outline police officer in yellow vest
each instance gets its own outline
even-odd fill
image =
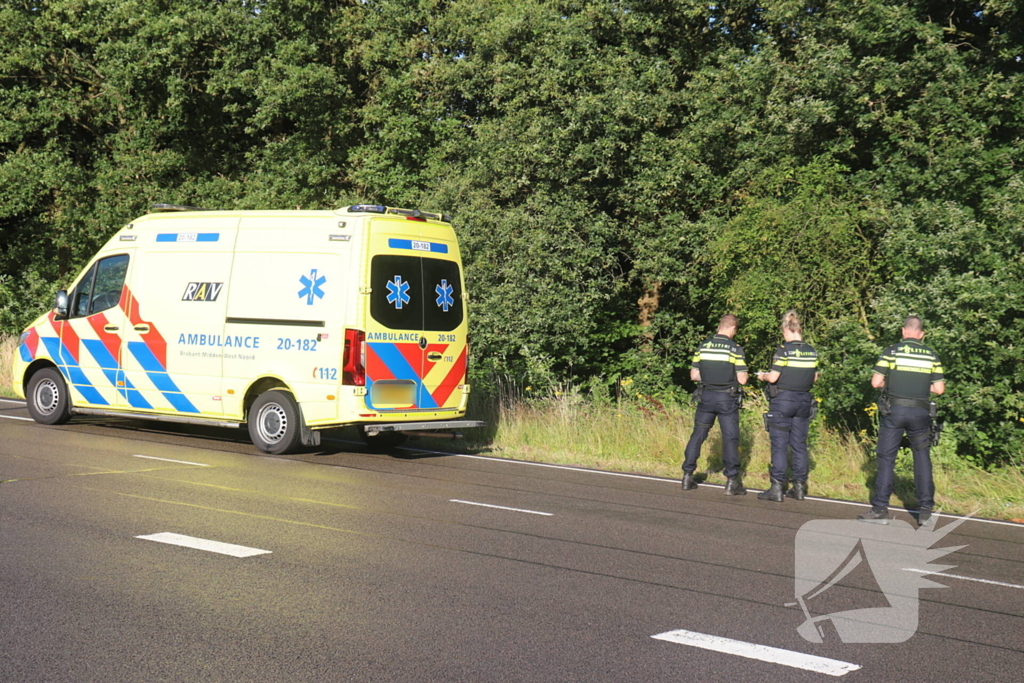
[[[682,485],[683,490],[697,489],[694,474],[702,445],[717,417],[722,432],[724,473],[727,479],[725,495],[746,495],[739,469],[739,410],[742,397],[740,386],[747,383],[748,373],[743,349],[733,341],[738,325],[738,317],[728,314],[721,318],[716,334],[700,344],[692,360],[690,377],[699,384],[697,392],[698,400],[693,431],[685,450]]]
[[[872,386],[881,391],[878,404],[880,417],[877,450],[877,472],[875,494],[871,501],[872,509],[858,516],[859,520],[887,524],[889,520],[888,506],[893,487],[895,461],[903,435],[907,435],[913,455],[915,488],[919,507],[918,522],[921,527],[933,523],[934,489],[930,457],[931,431],[934,415],[930,394],[942,395],[945,390],[944,374],[940,359],[932,349],[922,343],[924,332],[921,319],[911,315],[903,323],[901,341],[885,349],[874,367]]]
[[[770,371],[758,373],[758,378],[768,383],[766,390],[770,397],[769,411],[765,416],[771,444],[770,488],[758,495],[758,499],[782,502],[785,495],[796,500],[804,500],[809,467],[807,439],[810,422],[816,410],[816,404],[810,390],[818,378],[817,366],[818,356],[816,350],[803,340],[801,322],[795,310],[789,310],[783,317],[782,332],[785,343],[776,350]],[[792,452],[793,487],[787,491],[787,473],[788,465],[787,450]]]

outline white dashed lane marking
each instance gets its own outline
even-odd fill
[[[553,513],[544,512],[525,509],[514,508],[477,502],[468,501],[456,499],[451,499],[449,502],[471,505],[490,508],[523,513],[546,516],[553,516]]]
[[[718,652],[806,670],[838,677],[861,668],[859,665],[832,659],[716,636],[684,630],[675,630],[651,636],[652,638]]]
[[[925,574],[933,574],[938,578],[950,578],[963,580],[1012,588],[1024,589],[1024,585],[1001,582],[992,580],[969,577],[941,572],[934,572],[913,568],[903,568],[903,570],[913,572]]]
[[[212,466],[208,464],[162,458],[153,456],[141,455],[134,455],[131,457],[149,459],[180,464],[191,465],[205,467]]]
[[[212,552],[241,558],[264,554],[270,554],[272,551],[226,543],[167,532],[154,534],[135,536],[135,538]]]

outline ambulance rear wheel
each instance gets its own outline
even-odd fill
[[[298,409],[291,395],[284,391],[275,390],[266,392],[257,397],[249,412],[248,429],[251,440],[258,449],[269,454],[285,454],[295,452],[299,447],[301,440],[301,427]]]
[[[407,440],[407,436],[400,432],[379,432],[372,436],[367,434],[365,426],[359,426],[360,439],[373,451],[378,452],[385,452],[396,448],[402,444]]]
[[[60,372],[55,368],[43,368],[34,374],[30,380],[27,393],[27,407],[30,414],[35,421],[42,424],[53,425],[65,424],[70,418],[70,405],[68,388]]]

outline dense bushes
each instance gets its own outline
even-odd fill
[[[476,379],[527,372],[531,359],[545,358],[556,375],[610,390],[628,379],[633,391],[664,395],[686,390],[688,354],[722,312],[735,311],[746,321],[739,338],[758,368],[769,362],[780,312],[797,306],[826,359],[820,393],[829,420],[858,430],[866,425],[867,378],[877,350],[894,340],[904,314],[922,314],[948,370],[951,390],[941,401],[963,457],[1024,463],[1024,362],[1019,341],[1024,327],[1024,171],[1022,167],[1024,18],[1011,2],[845,2],[612,0],[368,0],[291,2],[167,0],[6,1],[0,7],[5,46],[0,61],[0,330],[14,332],[36,313],[108,235],[157,200],[217,207],[330,208],[356,199],[451,212],[467,253]]]

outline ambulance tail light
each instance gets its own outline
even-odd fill
[[[364,363],[365,345],[365,334],[362,330],[346,329],[345,334],[342,376],[342,385],[365,386],[365,367]]]

